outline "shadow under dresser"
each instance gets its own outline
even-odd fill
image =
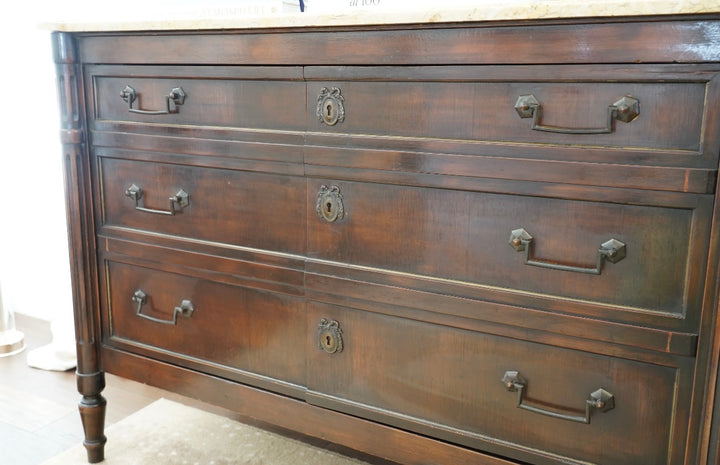
[[[53,36],[59,86],[78,350],[78,383],[89,461],[103,461],[104,371],[208,401],[274,425],[404,464],[660,465],[711,465],[719,462],[720,411],[715,405],[720,347],[718,328],[718,157],[720,150],[720,19],[717,15],[218,30],[55,32]]]

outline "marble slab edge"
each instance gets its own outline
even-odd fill
[[[216,30],[275,28],[296,28],[305,27],[394,25],[428,23],[445,23],[526,20],[601,17],[618,17],[703,14],[720,13],[720,0],[705,1],[697,0],[674,1],[664,0],[629,1],[625,0],[585,1],[569,0],[523,1],[504,2],[500,5],[484,5],[476,7],[413,10],[409,9],[396,10],[380,9],[376,11],[278,14],[263,16],[242,16],[172,17],[166,12],[144,12],[141,18],[118,15],[109,18],[91,11],[67,21],[59,20],[42,21],[38,26],[45,30],[75,32]]]

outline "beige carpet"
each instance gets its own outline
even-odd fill
[[[108,428],[106,432],[107,440],[104,465],[337,465],[367,465],[362,462],[294,440],[222,417],[164,399],[161,399]],[[79,445],[43,463],[43,465],[87,465],[84,446]]]

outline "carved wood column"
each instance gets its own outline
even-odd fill
[[[53,51],[57,76],[61,126],[60,132],[63,154],[71,272],[73,285],[73,303],[75,311],[75,327],[78,359],[77,364],[77,389],[83,396],[79,404],[79,408],[85,434],[85,444],[90,464],[104,460],[104,447],[106,440],[104,432],[106,401],[101,393],[105,386],[104,374],[101,370],[99,350],[100,334],[97,299],[97,293],[92,283],[96,283],[95,240],[93,234],[91,192],[89,173],[89,161],[87,156],[85,118],[81,71],[75,38],[71,34],[55,32],[53,36]],[[75,180],[71,185],[69,179]]]

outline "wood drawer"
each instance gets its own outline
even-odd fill
[[[303,130],[305,123],[305,85],[302,81],[302,68],[295,67],[125,66],[104,66],[87,67],[87,84],[90,88],[88,94],[92,99],[91,123],[96,128],[123,122],[151,126],[196,126],[265,129],[274,131],[287,130]],[[175,89],[181,89],[183,96],[177,99],[169,98]],[[134,100],[128,97],[134,90]]]
[[[115,259],[105,261],[103,270],[107,294],[104,303],[105,332],[110,344],[127,348],[132,351],[171,361],[181,360],[185,366],[195,366],[204,371],[228,374],[242,381],[283,392],[284,388],[280,383],[305,386],[304,332],[300,330],[305,325],[305,304],[303,298],[247,287],[231,285],[130,263]]]
[[[627,465],[679,463],[678,457],[671,457],[670,440],[676,440],[673,449],[680,448],[686,423],[687,393],[676,386],[687,382],[691,370],[632,361],[445,327],[346,308],[310,303],[308,309],[308,400],[316,404],[535,464],[577,464]],[[587,401],[600,388],[613,396],[614,408],[605,411],[589,408],[589,424],[585,424]],[[502,380],[508,371],[518,371],[524,385],[521,404],[525,407],[538,409],[548,415],[518,407],[519,390],[509,391]],[[318,330],[323,319],[331,324],[337,322],[343,347],[332,354],[320,347],[332,347],[336,336],[332,329]]]
[[[458,140],[584,147],[577,160],[586,161],[595,156],[587,148],[646,149],[699,153],[705,149],[704,143],[716,148],[718,136],[715,126],[716,112],[706,108],[707,92],[717,93],[717,69],[699,68],[695,74],[669,66],[604,66],[584,67],[562,66],[497,66],[395,67],[317,67],[308,69],[308,127],[315,131],[363,136],[370,135],[427,139]],[[318,106],[323,89],[340,91],[344,105],[344,120],[331,126],[325,124]],[[624,116],[616,118],[612,108],[627,107]],[[475,148],[490,153],[498,151],[489,146]],[[625,161],[634,164],[638,160],[628,156]],[[716,153],[709,153],[707,160],[718,158]],[[686,163],[698,163],[689,158]]]
[[[101,181],[100,188],[101,208],[98,212],[105,228],[114,227],[130,228],[171,235],[261,249],[292,253],[302,253],[305,248],[305,180],[299,177],[275,175],[113,158],[98,157],[98,170]],[[187,206],[181,206],[182,200],[170,202],[170,198],[177,198],[180,191],[187,193]]]
[[[308,189],[308,256],[313,259],[448,280],[510,292],[558,297],[613,306],[617,310],[685,318],[695,325],[702,301],[703,266],[709,239],[710,198],[676,196],[673,205],[640,205],[425,188],[321,179],[310,181]],[[316,213],[316,202],[330,186],[336,186],[343,206],[343,217],[329,222]],[[613,240],[624,244],[624,257],[607,258],[599,252],[606,243]],[[510,243],[515,234],[524,240],[532,235],[532,241],[518,252]],[[572,311],[573,305],[564,305],[563,311]]]

